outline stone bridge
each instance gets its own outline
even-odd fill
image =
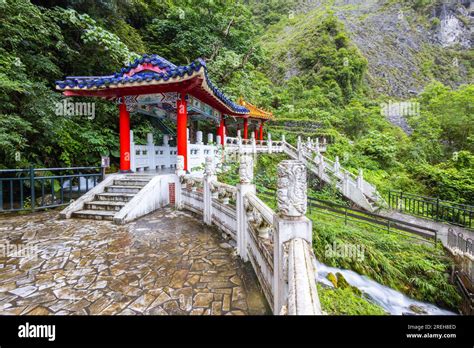
[[[177,174],[158,175],[144,184],[143,204],[130,204],[128,218],[116,224],[101,220],[68,219],[77,210],[88,204],[112,181],[123,181],[124,177],[107,179],[61,212],[45,212],[22,216],[5,215],[0,218],[1,244],[4,252],[1,259],[0,290],[0,314],[208,314],[213,315],[272,314],[321,314],[315,279],[315,259],[311,246],[312,235],[311,222],[304,216],[306,209],[306,168],[298,161],[283,161],[279,168],[279,210],[275,213],[257,197],[252,182],[253,165],[251,156],[241,155],[240,184],[235,187],[217,181],[212,157],[207,157],[204,176],[195,176],[183,173],[182,158],[178,156]],[[150,202],[159,192],[160,205]],[[149,207],[148,215],[144,216],[143,206]]]

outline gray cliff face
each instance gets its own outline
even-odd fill
[[[468,73],[468,64],[457,55],[473,48],[474,1],[463,1],[447,0],[416,10],[406,4],[393,1],[357,0],[313,1],[308,0],[297,7],[300,13],[330,6],[339,19],[343,21],[351,38],[369,62],[368,81],[376,94],[382,94],[400,98],[407,98],[421,92],[428,82],[435,78],[453,86],[468,82],[472,82]]]
[[[439,44],[445,47],[451,47],[457,45],[465,49],[469,49],[473,47],[474,1],[465,1],[462,3],[457,2],[445,3],[437,6],[433,12],[433,16],[440,19],[440,25],[435,37]]]

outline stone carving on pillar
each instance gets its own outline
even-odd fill
[[[252,182],[253,178],[253,159],[251,156],[247,155],[242,155],[240,158],[240,164],[239,171],[240,183],[243,184],[249,184]]]
[[[300,217],[305,215],[307,207],[307,192],[306,169],[302,162],[293,160],[287,160],[281,162],[278,166],[278,188],[277,192],[278,210],[280,215],[288,217]]]

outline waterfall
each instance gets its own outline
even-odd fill
[[[423,302],[412,299],[395,290],[380,284],[366,276],[361,275],[351,270],[346,270],[328,266],[321,263],[317,262],[317,275],[316,280],[323,284],[333,287],[333,284],[325,277],[330,273],[341,273],[350,285],[355,287],[362,291],[370,301],[382,307],[384,310],[393,315],[398,315],[407,314],[411,315],[418,314],[412,308],[416,308],[423,311],[428,315],[455,315],[457,314],[440,308],[430,303]]]

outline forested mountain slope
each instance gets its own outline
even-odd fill
[[[314,25],[320,12],[331,11],[344,24],[349,37],[368,61],[367,81],[373,88],[375,94],[383,94],[399,97],[407,97],[419,93],[430,80],[435,78],[451,86],[473,81],[472,50],[473,45],[474,1],[416,1],[336,0],[334,1],[317,1],[295,2],[293,13],[289,11],[289,19],[277,35],[283,38],[296,37],[302,33],[302,25],[309,26]],[[292,52],[287,54],[287,62],[291,65]],[[297,70],[289,68],[287,74],[295,74]]]
[[[473,155],[474,147],[473,92],[472,77],[472,4],[465,2],[441,3],[435,0],[375,1],[312,1],[254,0],[242,1],[135,1],[5,0],[0,2],[0,164],[4,168],[25,167],[31,164],[54,167],[97,164],[101,155],[112,155],[112,165],[118,161],[117,107],[112,102],[96,101],[96,119],[55,115],[55,104],[63,98],[54,89],[54,81],[69,75],[100,75],[118,71],[127,62],[142,53],[156,53],[177,64],[184,64],[198,57],[206,59],[212,80],[234,99],[243,96],[250,101],[273,111],[279,120],[268,128],[277,135],[285,132],[293,142],[297,135],[331,134],[335,141],[328,153],[329,157],[340,156],[342,165],[355,172],[364,167],[367,179],[385,190],[392,188],[433,195],[462,202],[473,202]],[[405,99],[412,95],[412,102],[420,104],[420,112],[406,119],[413,131],[409,136],[381,116],[381,106],[394,98]],[[145,116],[134,116],[131,123],[138,141],[144,140],[146,132],[153,131],[158,138],[162,135]],[[202,123],[201,127],[211,129],[215,126]]]

